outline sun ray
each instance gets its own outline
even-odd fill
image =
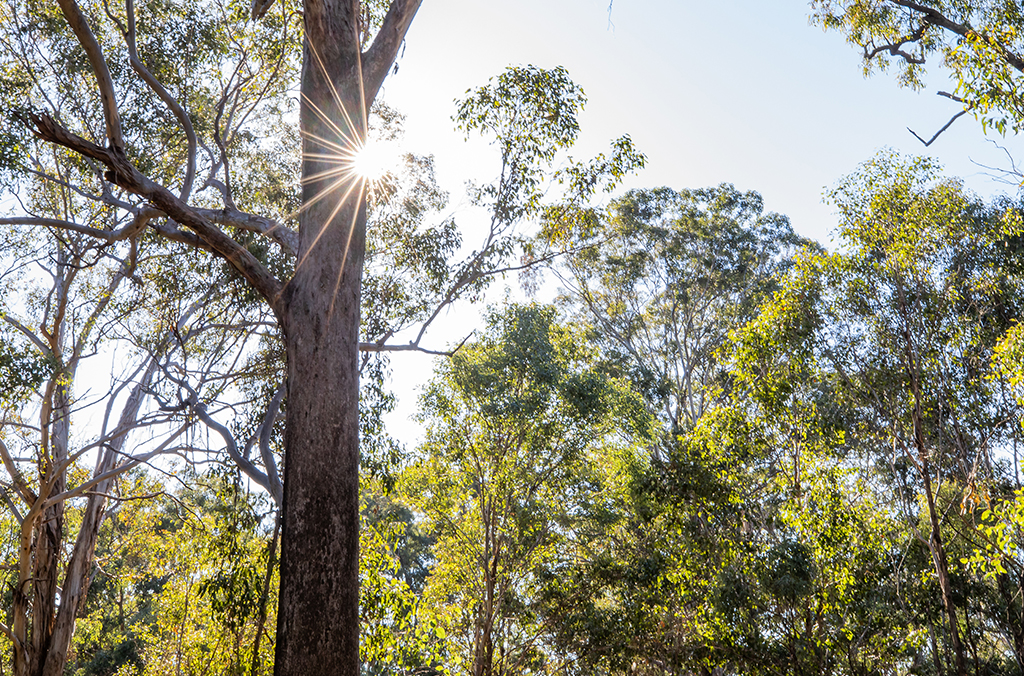
[[[343,129],[313,102],[307,96],[303,94],[303,98],[308,106],[316,115],[325,124],[344,141],[351,145],[358,145],[358,140],[355,136],[351,135]],[[328,142],[307,131],[303,134],[308,138],[313,138],[322,142]],[[344,106],[340,101],[336,101],[341,109],[344,113]],[[347,113],[345,115],[346,119],[349,119]]]
[[[332,149],[335,151],[335,155],[348,154],[352,154],[352,144],[344,145],[329,140],[308,132],[304,132],[304,137],[313,140],[328,149]]]
[[[343,101],[330,77],[319,53],[316,49],[314,45],[310,44],[311,49],[330,89],[332,97],[338,105],[339,109],[350,129],[356,128],[351,117],[345,107]],[[365,102],[363,98],[362,67],[361,68],[361,57],[358,67],[360,75],[359,80],[361,108],[365,108]],[[365,110],[361,110],[364,131],[367,117]]]
[[[337,299],[342,277],[344,273],[348,255],[351,246],[352,236],[354,232],[360,209],[358,207],[353,213],[346,240],[346,243],[331,300],[328,312],[328,316],[333,315],[334,306]],[[361,182],[359,200],[363,200],[366,196],[364,191],[366,186],[366,182]]]
[[[354,188],[358,185],[358,182],[350,182],[348,187],[335,206],[330,216],[319,230],[315,238],[296,265],[296,269],[300,268],[313,250],[315,249],[319,241],[330,226],[331,222],[336,214],[342,207]],[[336,183],[334,187],[341,184]],[[316,198],[321,198],[319,194]]]
[[[303,137],[312,151],[304,153],[303,159],[320,165],[316,171],[302,177],[301,184],[307,186],[315,185],[315,194],[307,200],[288,218],[293,218],[328,199],[336,201],[296,265],[296,270],[303,266],[314,249],[321,245],[328,228],[346,226],[335,221],[346,205],[353,205],[354,209],[348,226],[334,290],[330,302],[329,314],[333,313],[342,278],[350,255],[354,233],[365,207],[365,201],[389,170],[385,156],[390,151],[367,138],[368,130],[364,83],[358,77],[358,111],[349,111],[329,75],[323,59],[316,46],[310,45],[310,50],[325,79],[325,83],[334,105],[324,102],[318,105],[303,94],[303,102],[320,123],[320,134],[303,129]]]
[[[305,180],[301,181],[304,185],[333,178],[357,177],[351,168],[347,167],[334,167],[317,172],[308,176]]]
[[[288,216],[289,219],[294,218],[334,192],[335,190],[346,182],[346,177],[341,177],[336,180],[319,191],[313,197],[303,204],[294,212]]]

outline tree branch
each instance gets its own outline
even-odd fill
[[[280,509],[283,505],[283,486],[275,458],[270,448],[270,439],[274,424],[279,412],[287,390],[285,383],[282,383],[269,404],[259,431],[259,446],[269,482],[268,490]]]
[[[116,95],[111,76],[100,46],[89,26],[84,15],[74,0],[57,0],[62,12],[86,53],[97,80],[105,118],[107,137],[111,148],[123,155],[125,147],[116,100]]]
[[[105,230],[58,219],[35,217],[18,217],[0,218],[0,225],[18,225],[41,226],[60,229],[87,235],[111,243],[124,240],[136,235],[144,229],[151,218],[161,215],[161,211],[151,208],[142,208],[131,222],[116,230]]]
[[[913,130],[907,126],[908,131],[916,138],[923,143],[925,147],[929,146],[945,131],[960,117],[967,113],[967,110],[962,110],[956,114],[927,141],[926,141]]]
[[[136,26],[134,6],[133,0],[126,0],[126,9],[128,26],[125,38],[129,52],[129,62],[138,75],[165,104],[178,120],[184,131],[187,139],[188,149],[186,172],[179,197],[183,202],[187,202],[191,193],[196,170],[196,163],[197,139],[193,126],[189,117],[177,100],[171,95],[143,64],[138,54],[136,42]]]
[[[390,345],[378,343],[359,343],[359,349],[362,352],[374,353],[395,352],[408,352],[413,351],[433,355],[450,357],[460,350],[473,334],[471,332],[453,349],[445,351],[438,351],[425,348],[419,346],[418,341],[400,345]]]
[[[126,462],[96,476],[73,488],[48,498],[43,502],[42,509],[47,508],[59,502],[65,501],[84,494],[94,487],[101,483],[124,473],[166,451],[168,446],[184,432],[191,424],[186,422],[156,448],[140,456],[129,456]]]
[[[165,376],[189,393],[188,397],[175,407],[161,406],[161,408],[173,410],[189,409],[206,425],[220,435],[224,442],[227,453],[242,472],[267,491],[276,500],[283,497],[283,488],[278,481],[274,489],[268,474],[260,471],[246,456],[239,452],[238,445],[229,429],[215,420],[209,414],[206,405],[198,400],[198,393],[182,378],[177,378],[173,376],[164,369]],[[272,408],[275,400],[280,405],[277,394],[271,402]],[[278,393],[283,400],[283,387]],[[262,425],[267,426],[266,417]],[[267,435],[269,442],[269,431]]]
[[[29,339],[44,356],[48,357],[52,357],[52,353],[49,345],[31,330],[19,321],[5,312],[0,311],[0,318],[1,318],[20,332]]]
[[[870,61],[880,53],[887,51],[893,56],[899,56],[909,63],[918,64],[924,64],[925,60],[923,56],[915,56],[906,52],[901,49],[903,45],[909,42],[917,42],[922,38],[927,27],[927,22],[920,26],[912,33],[896,42],[875,47],[873,50],[869,51],[866,45],[864,48],[864,57],[866,61]]]
[[[267,236],[278,244],[289,255],[295,256],[299,246],[299,234],[273,219],[240,211],[233,208],[226,208],[218,210],[196,208],[195,212],[215,224],[235,227]]]
[[[30,118],[35,127],[35,132],[40,139],[63,146],[104,163],[109,169],[106,176],[108,180],[145,199],[175,221],[193,231],[203,243],[230,263],[268,302],[280,320],[282,316],[280,305],[281,284],[251,252],[204,218],[199,213],[163,187],[139,172],[127,159],[123,153],[102,148],[63,128],[47,114],[31,114]]]
[[[911,0],[889,0],[894,4],[922,14],[927,22],[945,29],[961,37],[978,36],[994,45],[1006,62],[1019,71],[1024,72],[1024,59],[1009,50],[1001,44],[975,30],[968,25],[954,22],[936,9]]]
[[[13,486],[20,497],[25,500],[30,507],[36,502],[37,497],[28,484],[23,475],[17,467],[5,443],[0,438],[0,457],[6,470],[11,477]]]
[[[380,30],[371,45],[364,54],[362,60],[362,71],[365,106],[369,108],[393,63],[422,0],[392,0]]]

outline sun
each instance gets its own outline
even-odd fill
[[[369,139],[356,152],[351,160],[351,170],[357,176],[370,183],[374,183],[383,179],[398,168],[401,153],[395,144],[391,142]]]

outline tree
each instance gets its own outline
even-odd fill
[[[678,191],[667,188],[631,191],[614,202],[600,225],[582,233],[593,238],[578,242],[579,250],[564,261],[570,275],[562,277],[569,289],[566,300],[591,324],[603,349],[623,363],[669,438],[691,429],[706,411],[714,407],[724,390],[724,369],[716,357],[730,330],[747,322],[787,265],[793,250],[808,243],[794,234],[786,216],[763,212],[763,200],[757,192],[742,193],[730,184],[710,188]]]
[[[424,591],[424,602],[446,627],[453,650],[452,670],[473,676],[554,673],[566,667],[557,649],[549,648],[548,637],[557,627],[545,621],[537,603],[540,574],[568,563],[567,545],[584,512],[594,508],[602,481],[599,468],[625,431],[645,426],[646,416],[623,385],[603,373],[578,331],[555,324],[554,308],[512,305],[490,314],[486,333],[443,364],[424,396],[424,416],[429,426],[420,461],[407,470],[402,481],[404,497],[421,512],[437,542],[432,551],[434,563]]]
[[[203,356],[218,360],[246,341],[254,321],[215,268],[181,266],[178,282],[186,283],[191,275],[206,279],[206,289],[188,303],[167,290],[162,263],[167,251],[159,246],[123,250],[123,258],[86,234],[66,233],[59,237],[23,226],[6,238],[2,248],[3,321],[0,375],[4,381],[0,450],[5,478],[4,499],[7,515],[16,525],[12,545],[13,597],[3,630],[11,644],[14,673],[62,673],[77,617],[83,607],[94,572],[95,551],[103,523],[138,489],[120,476],[166,452],[184,450],[192,423],[158,406],[157,382],[170,363],[188,363],[190,354],[208,376]],[[79,372],[98,369],[96,353],[115,342],[121,343],[124,372],[114,375],[108,388],[76,393],[74,388]],[[67,186],[49,185],[26,197],[26,205],[37,213],[52,213],[55,204],[72,204],[76,198]],[[24,273],[26,264],[37,265],[49,279],[42,282]],[[83,434],[79,422],[88,415],[97,419],[91,434]],[[222,331],[236,321],[245,329]],[[102,220],[104,215],[94,212],[81,217]],[[127,327],[123,321],[130,314],[137,323]],[[220,337],[207,343],[210,332]]]
[[[968,611],[968,576],[960,560],[980,539],[971,517],[951,524],[952,514],[973,514],[977,491],[989,491],[1002,481],[997,449],[1016,443],[1019,415],[1015,402],[1001,394],[1005,387],[991,363],[995,345],[1021,312],[1017,263],[1012,258],[1017,247],[1016,210],[1007,204],[987,208],[970,198],[956,181],[938,179],[930,162],[881,156],[841,183],[832,195],[841,215],[840,233],[847,247],[839,253],[802,258],[786,288],[775,297],[756,327],[741,336],[738,360],[761,367],[745,369],[763,400],[783,399],[807,387],[800,382],[827,380],[851,438],[836,447],[851,462],[861,452],[885,469],[882,480],[892,493],[890,509],[904,521],[910,534],[930,559],[948,650],[956,674],[967,674],[969,656],[979,660],[976,638],[978,613]],[[787,368],[822,370],[822,374],[793,379],[784,375]],[[941,656],[933,646],[933,657],[941,672]],[[998,650],[984,658],[999,663]],[[783,418],[782,425],[802,429]]]
[[[276,673],[355,673],[358,662],[358,396],[361,285],[366,243],[367,178],[353,172],[353,159],[366,142],[368,113],[421,1],[394,0],[390,3],[310,0],[302,7],[303,35],[300,60],[293,5],[194,2],[182,7],[156,2],[120,7],[67,0],[56,9],[12,2],[4,7],[5,99],[22,102],[4,124],[4,175],[12,192],[36,181],[63,185],[104,218],[84,222],[76,204],[48,215],[30,211],[2,222],[94,237],[102,248],[130,250],[155,236],[180,245],[177,257],[190,248],[218,256],[233,281],[242,280],[273,314],[277,326],[262,337],[282,341],[287,371],[285,382],[261,388],[259,419],[268,430],[285,399],[283,528]],[[582,94],[561,70],[514,69],[460,111],[462,127],[494,134],[503,156],[498,181],[481,187],[475,198],[492,209],[491,228],[481,247],[460,264],[437,266],[459,243],[449,223],[419,238],[421,257],[411,267],[433,266],[425,278],[435,304],[418,306],[361,343],[364,350],[419,349],[423,330],[409,345],[388,344],[395,331],[416,316],[429,323],[466,291],[479,290],[491,275],[521,267],[507,264],[519,241],[512,226],[539,209],[544,168],[575,139]],[[185,376],[163,373],[174,398],[161,400],[176,413],[194,415],[215,432],[244,471],[278,495],[273,458],[261,433],[242,444],[211,414],[200,389]],[[287,100],[302,61],[300,118],[301,160],[294,153]],[[614,173],[641,161],[626,140],[619,143],[612,162],[595,168]],[[288,176],[301,165],[302,197],[288,187]],[[246,455],[259,442],[263,469]],[[24,138],[26,125],[42,143]]]
[[[103,23],[72,0],[60,3],[60,12],[81,50],[76,58],[96,79],[83,85],[102,122],[101,143],[91,141],[94,117],[73,131],[64,125],[70,121],[57,109],[26,111],[36,134],[49,142],[69,149],[106,170],[92,181],[109,199],[110,207],[136,213],[132,227],[113,236],[107,229],[83,228],[106,240],[135,238],[156,217],[173,230],[183,227],[191,233],[178,237],[220,256],[265,299],[283,329],[289,374],[286,445],[284,525],[276,673],[358,673],[358,378],[359,298],[365,238],[365,183],[346,166],[365,140],[366,116],[419,5],[419,0],[392,1],[372,44],[364,50],[365,32],[359,2],[309,2],[303,7],[305,65],[301,86],[300,128],[303,139],[303,203],[297,236],[288,237],[276,224],[260,223],[296,248],[299,263],[289,281],[283,284],[266,264],[214,222],[218,215],[203,211],[190,200],[199,144],[187,94],[191,79],[162,85],[140,57],[138,33],[148,17],[138,17],[133,2]],[[110,60],[102,45],[112,32],[119,31],[131,66],[143,84],[164,106],[180,127],[175,136],[185,143],[180,174],[153,173],[152,156],[139,146],[129,118],[122,118],[124,88],[119,92],[112,73],[123,77],[122,62]],[[225,95],[215,116],[211,180],[226,162],[220,117],[235,113]],[[111,189],[121,190],[133,203],[113,198]],[[254,14],[266,13],[269,4],[256,4]],[[288,23],[287,9],[282,6],[283,25]]]
[[[713,601],[741,588],[742,575],[758,569],[758,557],[769,555],[762,528],[774,520],[772,474],[763,449],[744,441],[743,401],[730,398],[734,378],[722,358],[730,335],[755,316],[792,262],[792,253],[807,242],[796,236],[784,215],[764,213],[761,195],[723,185],[699,190],[652,189],[631,191],[603,212],[576,212],[578,250],[564,261],[565,303],[590,328],[588,336],[640,395],[657,431],[643,440],[647,457],[628,459],[616,471],[619,489],[604,496],[613,507],[591,522],[591,539],[580,543],[575,563],[550,576],[542,593],[560,651],[576,654],[580,669],[624,673],[696,672],[698,666],[727,669],[738,662],[751,671],[772,660],[767,644],[748,641],[751,636],[776,634],[757,625],[764,617],[747,608],[727,615]],[[562,213],[553,213],[546,235],[558,237]],[[760,591],[756,574],[751,588]]]
[[[1021,87],[1024,68],[1023,15],[1016,4],[1000,2],[958,2],[943,0],[813,0],[811,21],[845,34],[848,41],[863,51],[865,74],[876,67],[885,71],[893,62],[898,69],[898,81],[901,86],[921,88],[928,57],[937,56],[955,79],[954,93],[938,92],[961,104],[963,108],[939,133],[961,115],[970,112],[981,121],[983,129],[993,128],[1002,133],[1020,131],[1024,125],[1024,91]]]

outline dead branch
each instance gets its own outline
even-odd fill
[[[968,112],[968,110],[962,110],[956,114],[928,140],[926,141],[913,130],[907,126],[908,131],[916,138],[923,143],[925,147],[929,146],[944,132],[959,118]]]
[[[910,63],[919,65],[925,63],[925,58],[922,56],[915,56],[902,50],[902,46],[909,42],[918,42],[922,38],[927,27],[927,22],[920,26],[911,34],[895,42],[878,46],[869,51],[866,45],[864,48],[864,57],[865,61],[869,61],[879,54],[888,51],[890,55],[899,57]]]

